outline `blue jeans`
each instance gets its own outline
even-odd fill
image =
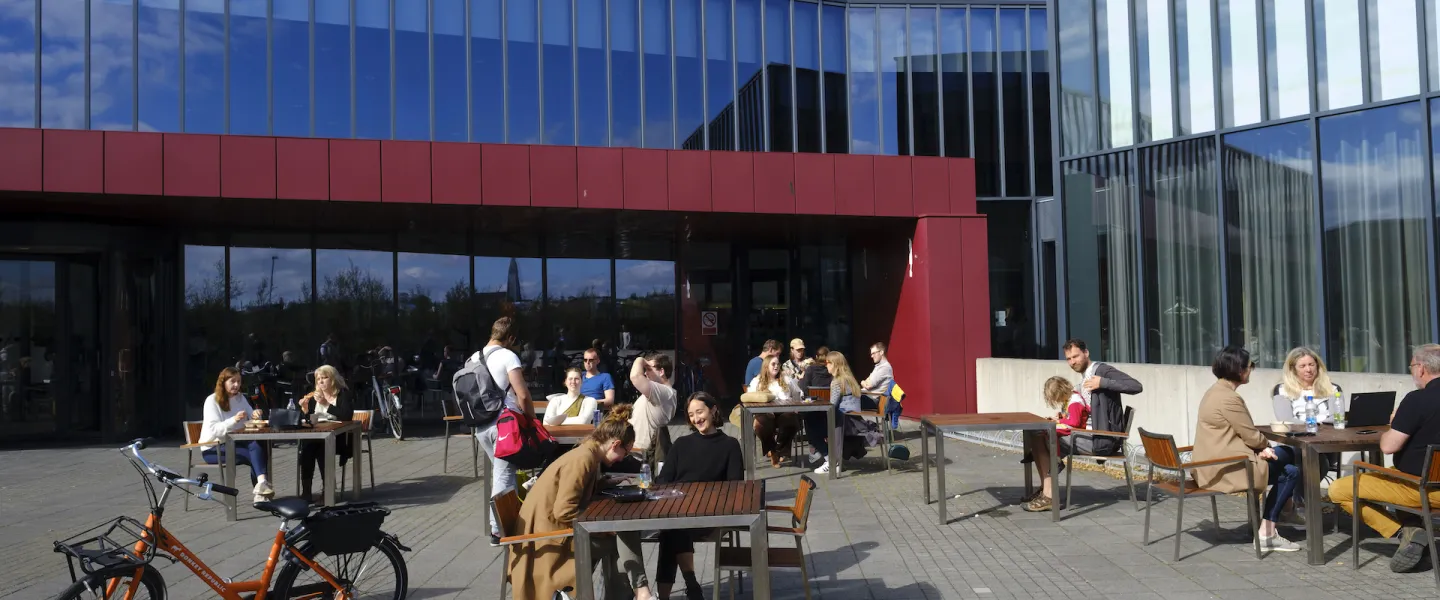
[[[1278,521],[1286,501],[1296,494],[1303,480],[1303,476],[1295,449],[1285,446],[1275,446],[1273,450],[1277,458],[1269,461],[1269,485],[1273,487],[1266,496],[1262,518],[1271,521]]]
[[[803,412],[804,423],[807,439],[817,452],[828,459],[829,455],[829,443],[828,436],[832,433],[827,428],[827,415],[822,412]],[[832,406],[837,426],[842,424],[844,417],[837,406]]]
[[[493,505],[489,500],[517,487],[517,476],[516,469],[508,462],[495,457],[495,447],[498,437],[497,422],[490,425],[474,434],[477,439],[482,450],[492,462],[492,478],[490,482],[490,493],[486,503],[490,505],[491,516],[490,521],[491,535],[500,535],[498,515],[493,511]]]
[[[251,470],[251,478],[252,486],[257,483],[258,477],[266,475],[268,471],[268,457],[264,443],[260,441],[237,442],[235,446],[236,463],[249,466]],[[208,464],[219,464],[219,458],[223,453],[223,443],[211,449],[202,451],[202,457]]]

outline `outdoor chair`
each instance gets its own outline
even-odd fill
[[[795,548],[785,548],[769,547],[768,552],[768,565],[769,569],[800,569],[806,600],[810,600],[811,594],[803,542],[816,483],[809,475],[801,475],[794,506],[765,506],[766,511],[790,513],[791,517],[791,527],[767,526],[767,534],[788,535],[795,539]],[[714,596],[716,600],[720,597],[720,572],[740,573],[752,569],[750,547],[741,546],[721,547],[721,541],[717,538],[715,551]],[[738,586],[733,580],[729,590],[733,600]]]
[[[501,535],[499,544],[504,550],[500,569],[501,585],[499,599],[510,598],[507,588],[510,582],[509,569],[510,547],[515,545],[573,536],[574,532],[571,528],[544,533],[517,535],[515,531],[522,503],[516,491],[512,489],[493,499],[493,505]]]
[[[1186,498],[1210,498],[1215,529],[1218,534],[1221,530],[1216,498],[1225,493],[1200,487],[1192,478],[1191,471],[1198,467],[1243,464],[1249,481],[1253,481],[1254,468],[1249,456],[1240,455],[1196,462],[1182,463],[1178,459],[1181,453],[1193,450],[1193,446],[1176,447],[1173,435],[1153,434],[1140,427],[1138,431],[1150,463],[1146,498],[1143,542],[1147,547],[1149,543],[1152,491],[1157,487],[1177,498],[1177,511],[1174,560],[1179,561],[1182,534],[1184,530],[1183,519],[1183,506]],[[1259,539],[1258,507],[1256,490],[1251,489],[1246,492],[1247,513],[1253,536],[1253,543],[1257,559],[1261,558]],[[1155,480],[1155,469],[1176,473],[1179,484]]]
[[[1417,516],[1425,522],[1431,560],[1437,588],[1440,588],[1440,557],[1437,552],[1435,517],[1440,515],[1440,508],[1430,505],[1429,494],[1440,488],[1440,445],[1429,445],[1420,477],[1397,470],[1358,460],[1353,463],[1355,474],[1352,480],[1353,490],[1351,511],[1352,519],[1352,569],[1359,569],[1359,559],[1361,524],[1360,510],[1362,502],[1383,509],[1389,509]],[[1420,508],[1360,499],[1359,479],[1366,471],[1416,485],[1420,498]]]
[[[889,420],[886,416],[886,408],[889,402],[893,401],[887,393],[875,397],[877,404],[875,411],[856,411],[844,413],[849,416],[859,417],[863,419],[875,419],[882,433],[884,441],[880,450],[884,461],[887,473],[892,473],[892,466],[889,452],[891,444],[893,444],[893,433],[889,426]],[[868,394],[863,397],[873,397]]]
[[[479,443],[474,435],[473,428],[467,426],[453,398],[441,398],[441,405],[444,413],[443,420],[445,427],[443,450],[442,471],[448,473],[448,450],[451,437],[465,437],[469,438],[472,451],[473,476],[479,479],[479,460],[480,448]],[[456,434],[451,433],[451,426],[459,427],[464,433]]]
[[[1124,445],[1133,422],[1134,416],[1134,407],[1126,407],[1122,418],[1123,426],[1121,431],[1117,432],[1083,429],[1070,429],[1072,442],[1077,442],[1079,437],[1089,437],[1092,441],[1096,437],[1115,438],[1119,443],[1119,447],[1115,453],[1104,455],[1090,453],[1080,455],[1101,458],[1107,461],[1117,461],[1121,462],[1132,503],[1137,511],[1140,509],[1136,495],[1130,466],[1130,461],[1126,453]],[[1066,456],[1065,507],[1071,506],[1071,479],[1074,471],[1073,466],[1073,458],[1077,452],[1073,452]],[[1072,450],[1076,444],[1072,443]]]
[[[187,450],[187,466],[185,475],[186,479],[192,479],[192,470],[212,470],[216,471],[215,481],[219,482],[223,477],[223,470],[225,466],[225,458],[222,452],[217,454],[218,464],[210,464],[201,457],[197,461],[197,452],[200,448],[199,440],[202,432],[203,421],[184,421],[183,426],[186,436],[186,443],[180,447]],[[189,501],[192,494],[185,494],[183,510],[188,511]]]
[[[373,410],[355,410],[353,419],[361,424],[361,435],[364,448],[352,448],[352,460],[362,460],[366,454],[371,458],[367,461],[370,475],[370,488],[373,492],[375,481],[373,460],[373,454],[371,450],[371,443],[372,439],[371,428]],[[340,484],[339,491],[342,495],[346,487],[346,475],[348,470],[340,466]],[[360,480],[356,485],[363,486],[364,482]]]

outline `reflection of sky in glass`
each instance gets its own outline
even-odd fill
[[[402,295],[419,292],[437,301],[443,300],[447,292],[457,284],[468,289],[469,285],[470,271],[469,256],[464,256],[406,253],[402,252],[397,255],[398,266],[397,277],[399,291]]]
[[[224,36],[224,0],[190,0],[186,5],[184,28],[185,66],[185,111],[184,128],[186,132],[207,133],[224,133],[224,95],[225,91],[223,42]]]
[[[700,0],[673,0],[676,94],[675,104],[676,116],[676,137],[683,141],[700,129],[705,120],[705,112],[703,87],[704,75],[701,52],[703,37],[701,25]]]
[[[223,247],[186,245],[184,249],[184,284],[188,303],[191,297],[200,294],[214,294],[213,299],[218,300],[224,297],[223,269],[224,251]]]
[[[1140,68],[1140,102],[1141,118],[1150,129],[1149,140],[1167,139],[1175,135],[1172,111],[1170,48],[1170,23],[1169,0],[1144,0],[1136,5],[1137,17],[1137,44],[1140,49],[1139,58],[1146,63]]]
[[[578,132],[580,145],[597,146],[607,145],[609,139],[607,74],[605,50],[605,21],[604,0],[576,0],[576,18],[577,36],[579,113]]]
[[[1261,116],[1258,36],[1259,26],[1255,3],[1242,1],[1221,2],[1222,42],[1222,75],[1226,88],[1226,126],[1237,126],[1259,122]]]
[[[546,265],[547,295],[552,300],[561,300],[584,294],[591,294],[597,297],[610,297],[609,259],[549,259]]]
[[[507,0],[505,5],[508,60],[507,82],[508,92],[508,122],[507,143],[530,144],[539,142],[540,125],[539,104],[539,63],[537,39],[538,28],[536,0]]]
[[[90,78],[91,94],[90,105],[92,129],[129,130],[133,122],[133,40],[132,11],[128,3],[91,2]],[[0,94],[0,104],[16,98],[12,95]],[[8,38],[7,34],[0,35],[0,39]]]
[[[573,89],[572,11],[570,2],[542,2],[542,27],[543,45],[542,54],[543,89],[545,93],[544,110],[544,132],[542,142],[548,144],[572,145],[575,141]]]
[[[1097,46],[1100,68],[1100,98],[1103,114],[1108,110],[1110,127],[1108,133],[1103,139],[1108,139],[1110,147],[1128,146],[1134,142],[1132,109],[1133,103],[1133,89],[1131,85],[1131,61],[1129,45],[1129,3],[1121,0],[1096,0]],[[972,20],[972,36],[979,35]]]
[[[668,0],[642,0],[643,45],[645,112],[645,148],[673,148],[675,144],[671,120],[672,111],[670,41],[670,13]]]
[[[267,9],[265,0],[231,0],[231,12],[229,33],[230,121],[230,134],[266,135],[269,131],[266,108],[268,104],[268,84],[266,78],[266,56],[268,42],[265,17]]]
[[[907,55],[905,47],[906,41],[906,25],[905,21],[906,9],[888,7],[880,9],[880,68],[882,72],[881,89],[883,94],[881,105],[881,121],[884,132],[883,153],[892,155],[899,153],[899,140],[903,136],[908,138],[909,121],[902,122],[899,118],[898,104],[899,99],[897,78],[903,77],[904,65],[902,63]]]
[[[851,107],[851,152],[858,154],[872,154],[880,152],[878,85],[875,61],[875,8],[850,8],[849,13],[849,27],[848,42],[850,75],[849,100]]]
[[[675,290],[675,276],[674,263],[669,261],[615,260],[617,297],[621,299],[636,296],[643,297],[653,293],[673,294]]]
[[[348,0],[315,0],[316,23],[315,28],[315,135],[322,137],[350,138],[350,50],[349,29],[350,13]]]
[[[1419,84],[1419,61],[1416,60],[1419,44],[1416,22],[1417,18],[1415,3],[1395,2],[1391,0],[1368,0],[1370,18],[1368,22],[1371,60],[1372,101],[1385,100],[1418,94],[1421,90]]]
[[[1185,0],[1174,5],[1176,12],[1176,45],[1179,50],[1179,91],[1181,134],[1205,132],[1215,129],[1214,66],[1211,35],[1213,24],[1209,0]]]
[[[379,281],[385,290],[389,290],[393,282],[392,275],[393,264],[392,252],[350,250],[317,250],[316,255],[316,274],[318,293],[323,298],[327,291],[326,278],[332,278],[354,267],[360,271],[362,275]]]
[[[23,299],[35,303],[55,302],[55,263],[47,261],[7,261],[0,261],[0,305],[11,304]]]
[[[640,56],[638,52],[638,6],[636,0],[609,0],[609,30],[612,102],[611,106],[613,125],[611,146],[641,147],[640,130]]]
[[[1320,90],[1320,110],[1336,109],[1361,103],[1363,99],[1363,86],[1361,64],[1363,55],[1360,39],[1360,13],[1356,0],[1314,0],[1317,85]]]
[[[1421,218],[1427,214],[1429,201],[1425,194],[1424,112],[1421,103],[1407,103],[1326,117],[1320,120],[1320,149],[1324,227],[1328,229],[1342,228],[1357,222]]]
[[[355,0],[355,71],[356,137],[387,140],[391,137],[390,92],[390,54],[389,15],[387,0]]]
[[[1308,113],[1310,89],[1308,68],[1280,68],[1284,66],[1307,64],[1309,53],[1307,47],[1305,23],[1303,19],[1295,19],[1294,15],[1304,14],[1304,0],[1275,0],[1264,3],[1265,11],[1267,66],[1270,118],[1281,118]]]
[[[172,0],[139,0],[138,19],[139,61],[139,130],[144,131],[179,132],[179,17]]]
[[[512,259],[503,257],[474,257],[475,279],[475,290],[477,294],[491,294],[499,292],[506,292],[510,266]],[[538,300],[541,294],[542,260],[535,258],[514,258],[517,268],[521,299],[528,301]]]
[[[41,4],[42,12],[41,53],[41,126],[53,128],[83,128],[83,85],[84,69],[83,56],[84,34],[83,3],[75,0],[43,0]],[[9,2],[15,8],[0,8],[11,15],[2,18],[19,22],[18,10],[31,10],[30,18],[24,24],[33,27],[33,2]],[[32,43],[23,56],[30,64],[26,65],[25,72],[33,77],[34,69],[33,29],[18,36]],[[17,56],[12,53],[23,49],[14,47],[11,43],[0,42],[7,47],[5,56]],[[28,113],[33,112],[33,95],[27,95],[15,100],[31,103]],[[0,72],[9,72],[12,58],[8,58],[0,68]],[[34,91],[32,82],[25,91]],[[20,126],[31,127],[34,123],[24,123]],[[72,60],[57,60],[68,55]],[[0,31],[6,35],[12,31]]]
[[[395,96],[395,139],[424,140],[430,139],[429,112],[429,63],[428,18],[426,2],[410,2],[396,1],[394,5],[395,30],[394,35],[395,82],[393,91]]]
[[[729,0],[705,0],[705,26],[706,72],[708,88],[708,119],[713,121],[720,113],[733,104],[735,96],[731,26],[732,14]],[[733,129],[729,127],[711,127],[709,144],[711,149],[734,149]]]
[[[309,8],[306,2],[275,2],[273,6],[272,34],[273,78],[273,134],[283,136],[310,136],[310,59]]]
[[[501,0],[471,0],[471,77],[473,142],[504,142],[503,67],[500,26],[501,22]]]
[[[468,139],[467,123],[468,101],[466,95],[466,47],[464,34],[465,18],[464,0],[437,0],[433,3],[434,19],[434,98],[434,139],[438,141],[464,141]]]
[[[233,247],[230,254],[230,266],[232,305],[236,309],[263,304],[304,302],[310,300],[307,296],[310,280],[310,250],[304,249],[244,248]],[[271,289],[272,269],[274,285]]]
[[[0,3],[0,55],[11,57],[0,71],[0,127],[34,127],[35,61],[35,11],[24,3]],[[78,64],[83,66],[83,57],[72,57],[69,62],[72,69]],[[70,20],[84,23],[83,5],[79,17],[70,16]],[[82,105],[70,109],[83,117],[83,100]],[[83,86],[77,91],[83,95]]]

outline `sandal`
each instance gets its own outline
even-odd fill
[[[1051,510],[1053,503],[1052,499],[1043,496],[1039,496],[1023,506],[1023,510],[1030,512],[1042,512]]]

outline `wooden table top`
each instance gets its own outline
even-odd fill
[[[832,404],[829,402],[812,400],[806,401],[803,399],[795,399],[793,400],[774,400],[770,402],[762,403],[746,403],[742,404],[745,408],[752,409],[798,407],[827,407]]]
[[[570,439],[583,438],[589,436],[596,428],[592,425],[548,425],[544,427],[554,437],[558,439]]]
[[[1259,426],[1259,431],[1269,440],[1289,446],[1314,446],[1319,452],[1356,451],[1378,448],[1382,434],[1391,428],[1387,426],[1365,427],[1349,427],[1337,430],[1331,425],[1321,424],[1316,435],[1310,436],[1294,437],[1271,431],[1268,425]],[[1360,431],[1374,431],[1369,434],[1361,434]]]
[[[682,483],[654,486],[652,490],[678,489],[685,495],[661,500],[620,503],[603,496],[588,505],[577,521],[589,522],[745,515],[759,514],[763,509],[763,481],[727,481],[721,482]]]
[[[1031,413],[1016,412],[1012,413],[943,414],[922,415],[922,420],[938,427],[988,426],[1007,425],[1028,425],[1050,423],[1046,418]]]
[[[270,427],[246,428],[231,432],[231,436],[254,436],[263,435],[267,436],[302,435],[313,435],[332,433],[359,427],[359,421],[334,421],[311,425],[303,425],[299,428],[293,429],[277,429]]]

